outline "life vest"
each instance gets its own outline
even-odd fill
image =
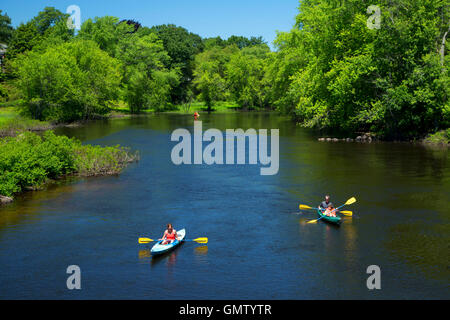
[[[166,240],[174,240],[176,239],[176,235],[174,230],[173,229],[171,234],[167,232],[166,235]]]

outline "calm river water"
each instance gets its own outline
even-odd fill
[[[276,176],[260,176],[260,165],[207,165],[175,166],[171,160],[171,151],[176,143],[170,141],[170,134],[177,128],[193,129],[193,117],[173,114],[94,122],[82,127],[58,129],[57,133],[74,136],[86,143],[105,145],[124,145],[140,152],[141,161],[127,167],[120,176],[60,181],[43,191],[26,193],[10,205],[0,208],[0,299],[449,299],[450,182],[449,153],[445,150],[400,143],[375,143],[371,144],[318,142],[313,132],[297,127],[286,118],[274,114],[256,113],[202,115],[203,129],[280,128],[280,170]],[[187,238],[209,237],[208,246],[186,242],[171,254],[155,259],[150,258],[150,245],[138,245],[138,237],[159,238],[168,222],[172,222],[176,229],[187,228]],[[354,195],[359,202],[345,209],[354,211],[354,218],[345,218],[339,229],[325,223],[305,224],[316,217],[314,212],[299,212],[299,203],[316,207],[327,192],[338,206]],[[381,270],[381,290],[369,291],[366,285],[369,265],[378,265]],[[81,269],[81,290],[67,290],[68,265],[78,265]]]

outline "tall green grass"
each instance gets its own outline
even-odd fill
[[[29,132],[23,132],[14,137],[0,138],[0,195],[11,196],[26,189],[39,187],[49,179],[54,179],[64,175],[71,174],[83,176],[118,174],[128,163],[137,160],[138,156],[119,146],[107,147],[84,145],[78,140],[64,136],[57,136],[51,131],[46,131],[42,136]]]
[[[48,130],[52,127],[51,123],[44,121],[34,120],[20,115],[15,107],[0,107],[0,137],[10,136],[14,136],[17,131],[21,131],[25,130],[36,131]]]

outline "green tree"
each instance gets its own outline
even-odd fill
[[[240,50],[235,46],[225,47],[227,48],[214,47],[201,53],[196,56],[195,61],[194,79],[193,82],[201,100],[205,103],[209,111],[211,111],[213,102],[219,100],[226,100],[229,96],[229,91],[226,86],[226,66],[233,54],[238,52]]]
[[[131,112],[137,113],[146,108],[151,107],[157,110],[161,110],[165,109],[170,101],[170,95],[172,88],[178,86],[179,77],[179,73],[177,69],[168,70],[166,67],[169,63],[170,58],[164,48],[162,41],[153,33],[146,35],[136,33],[122,39],[119,43],[116,52],[116,57],[122,62],[123,68],[123,85],[125,92],[125,96]]]
[[[28,22],[20,24],[18,28],[14,32],[9,44],[8,50],[6,56],[9,60],[14,59],[17,55],[28,51],[39,45],[42,50],[45,50],[48,46],[57,42],[59,43],[73,39],[73,30],[67,28],[66,22],[69,16],[52,7],[47,7],[42,11],[39,14]],[[49,39],[49,43],[44,42]]]
[[[119,18],[111,16],[104,16],[86,20],[82,25],[77,37],[84,40],[91,40],[97,43],[102,50],[107,52],[110,56],[115,57],[117,50],[117,46],[122,39],[130,37],[133,33],[135,29],[135,25],[124,21],[121,24]]]
[[[266,106],[267,102],[267,92],[264,80],[265,71],[264,66],[267,58],[270,51],[268,47],[264,45],[258,46],[246,47],[232,55],[226,66],[226,77],[227,85],[231,92],[236,102],[243,108],[260,107]]]
[[[166,65],[168,69],[178,69],[181,74],[179,85],[173,88],[171,96],[173,103],[179,103],[186,100],[186,93],[191,84],[193,76],[194,61],[197,54],[203,51],[204,45],[202,39],[199,35],[190,32],[184,28],[170,24],[168,25],[161,25],[150,28],[150,31],[157,34],[158,38],[162,40],[164,47],[170,58],[169,63]]]
[[[304,50],[302,47],[302,41],[300,41],[299,31],[294,29],[290,32],[279,32],[274,43],[276,47],[277,51],[268,56],[265,72],[265,80],[268,84],[268,90],[269,100],[272,105],[283,113],[293,115],[297,103],[297,99],[294,92],[290,91],[293,77],[296,73],[307,65],[308,61],[305,55],[299,54]]]
[[[252,36],[253,37],[249,38],[242,36],[236,36],[234,35],[230,37],[225,41],[225,45],[229,46],[234,45],[235,45],[240,49],[242,49],[246,47],[257,46],[263,45],[266,44],[261,36],[260,37],[256,37]]]
[[[9,44],[8,50],[6,54],[7,59],[13,59],[19,54],[30,50],[37,44],[42,40],[42,36],[38,32],[36,25],[30,22],[25,24],[21,23],[14,32]]]
[[[341,1],[325,0],[303,0],[294,28],[289,34],[280,34],[276,42],[278,46],[277,57],[273,58],[267,75],[273,84],[271,98],[279,109],[295,114],[297,120],[307,126],[332,129],[361,130],[371,130],[392,138],[404,138],[422,135],[448,126],[448,60],[442,45],[446,43],[446,35],[448,31],[449,11],[444,0],[413,0],[409,1],[395,0],[381,0],[373,2],[381,9],[381,22],[379,30],[368,28],[367,3],[356,0]],[[282,97],[283,90],[287,95]]]
[[[87,119],[106,113],[109,101],[117,98],[121,79],[119,62],[98,48],[97,44],[91,41],[79,40],[47,48],[44,52],[31,50],[27,55],[21,55],[13,62],[13,66],[17,71],[18,76],[17,85],[21,91],[25,102],[25,111],[35,119],[46,120],[53,120],[67,122],[82,119]]]
[[[214,47],[222,47],[222,48],[226,46],[226,41],[224,40],[219,36],[218,37],[214,37],[208,38],[203,39],[204,46],[204,50],[208,50],[213,48]]]
[[[14,30],[12,26],[11,25],[11,20],[9,16],[6,13],[2,14],[2,10],[0,10],[0,43],[8,44],[9,41],[12,36]]]
[[[61,22],[66,23],[69,15],[61,12],[53,7],[45,7],[43,11],[39,12],[37,16],[32,19],[33,24],[36,26],[38,32],[42,35],[49,29]]]

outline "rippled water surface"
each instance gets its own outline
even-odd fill
[[[174,142],[169,141],[172,131],[178,128],[193,129],[192,117],[172,114],[97,122],[82,127],[59,129],[58,133],[76,137],[87,143],[106,145],[122,144],[140,152],[141,162],[130,165],[120,176],[65,180],[49,186],[46,190],[23,194],[13,204],[0,208],[0,298],[5,299],[325,299],[448,299],[450,282],[449,253],[450,216],[449,212],[450,180],[448,151],[401,143],[379,143],[371,144],[318,142],[313,132],[295,126],[288,119],[273,114],[251,113],[202,115],[203,128],[233,129],[237,128],[280,129],[280,171],[276,176],[260,176],[260,165],[174,166],[170,157]],[[138,245],[137,237],[159,238],[169,221],[178,229],[187,228],[187,238],[209,237],[207,246],[187,242],[170,254],[152,260],[150,254],[151,245]],[[339,228],[323,223],[305,224],[316,217],[314,212],[298,212],[299,203],[317,206],[326,192],[338,206],[354,195],[359,201],[346,209],[354,212],[354,218],[346,218]],[[66,287],[66,267],[77,264],[81,268],[82,290],[69,292]],[[381,291],[368,291],[366,268],[377,264],[381,269]]]

